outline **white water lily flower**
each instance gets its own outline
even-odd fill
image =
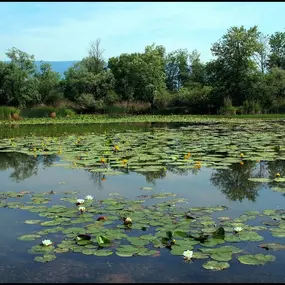
[[[183,255],[185,259],[190,260],[191,259],[193,255],[193,251],[187,250],[183,252]]]
[[[87,209],[85,207],[81,206],[77,208],[79,209],[79,211],[83,212]]]
[[[86,201],[83,199],[77,199],[77,202],[78,204],[82,204]]]
[[[49,240],[46,239],[42,241],[42,244],[45,246],[49,246],[53,243],[51,242],[53,241]]]
[[[237,232],[238,232],[242,231],[242,227],[236,227],[233,229]]]
[[[87,200],[93,200],[93,196],[89,195],[88,195],[84,198]]]

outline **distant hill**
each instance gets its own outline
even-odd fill
[[[63,76],[65,71],[75,63],[78,61],[44,61],[42,62],[51,64],[51,66],[53,70],[59,73]],[[41,63],[40,61],[35,61],[37,68],[39,68]]]

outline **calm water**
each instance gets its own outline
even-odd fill
[[[128,175],[110,176],[103,182],[99,173],[91,173],[85,170],[68,169],[51,166],[55,163],[61,163],[60,158],[54,155],[44,159],[40,157],[36,158],[22,154],[6,153],[0,153],[0,191],[26,191],[43,192],[54,190],[58,194],[68,191],[79,190],[82,197],[89,194],[100,200],[110,197],[110,193],[116,192],[127,198],[133,199],[150,193],[139,189],[144,186],[152,186],[155,192],[172,192],[178,194],[177,198],[187,198],[189,207],[198,206],[210,206],[223,205],[229,207],[228,211],[219,212],[214,215],[236,217],[249,210],[259,210],[284,208],[285,197],[281,193],[270,191],[270,185],[248,182],[251,171],[270,171],[272,165],[262,162],[255,166],[249,171],[234,165],[228,170],[212,170],[208,168],[202,168],[198,174],[189,172],[168,171],[165,177],[156,176],[150,173],[143,175],[130,172]],[[86,256],[79,253],[69,253],[57,254],[56,260],[45,264],[34,262],[34,255],[27,253],[28,249],[39,241],[24,242],[17,240],[17,236],[34,231],[38,231],[41,227],[37,225],[26,225],[23,221],[31,219],[39,219],[38,214],[16,209],[0,208],[0,224],[1,228],[0,247],[0,283],[15,282],[78,282],[82,283],[101,282],[230,282],[285,282],[285,276],[283,272],[285,263],[284,251],[275,251],[271,253],[276,257],[275,262],[260,266],[241,265],[235,257],[229,262],[231,267],[223,271],[214,272],[205,270],[201,265],[207,260],[196,260],[191,264],[184,262],[182,257],[169,255],[168,249],[162,249],[159,257],[138,257],[122,258],[115,255],[106,257]],[[267,231],[258,232],[265,238],[263,242],[254,242],[233,244],[251,253],[270,253],[256,246],[264,242],[275,242],[284,243],[284,238],[275,238]],[[277,166],[285,170],[285,163],[280,161]]]

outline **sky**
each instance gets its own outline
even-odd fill
[[[212,58],[210,49],[212,44],[220,39],[230,27],[243,25],[247,28],[257,25],[263,34],[271,34],[277,31],[284,31],[285,25],[284,20],[285,2],[0,2],[0,60],[7,60],[6,53],[8,49],[15,47],[35,56],[36,60],[51,61],[61,61],[80,60],[87,55],[90,42],[100,38],[105,60],[122,53],[143,52],[146,45],[156,44],[165,46],[167,52],[182,48],[191,51],[196,49],[200,52],[202,61],[207,61]]]

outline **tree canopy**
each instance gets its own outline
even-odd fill
[[[214,58],[207,62],[202,62],[200,53],[197,49],[190,50],[182,48],[167,52],[165,46],[153,44],[146,46],[142,53],[124,53],[106,60],[100,39],[91,42],[86,56],[66,70],[63,77],[52,69],[51,65],[47,63],[41,63],[40,68],[36,68],[34,56],[29,54],[14,47],[7,51],[8,62],[0,61],[0,105],[13,106],[23,108],[41,105],[56,105],[65,100],[71,102],[80,109],[88,112],[103,111],[113,106],[134,106],[133,110],[143,110],[146,105],[145,112],[172,113],[178,112],[198,114],[236,113],[285,112],[285,32],[278,31],[271,35],[265,35],[255,26],[249,28],[233,26],[229,28],[222,37],[212,44],[210,48]]]

